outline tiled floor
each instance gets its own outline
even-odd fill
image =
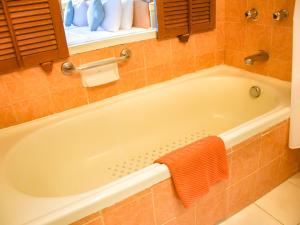
[[[219,225],[300,225],[300,172],[294,176],[270,192],[243,210],[233,216]]]

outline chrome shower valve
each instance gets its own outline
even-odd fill
[[[257,20],[258,18],[259,13],[257,9],[253,8],[251,9],[246,11],[245,14],[245,18],[249,20],[249,19],[253,20]]]

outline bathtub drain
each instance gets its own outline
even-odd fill
[[[254,98],[258,98],[261,94],[261,90],[260,87],[256,86],[252,86],[249,91],[250,96]]]

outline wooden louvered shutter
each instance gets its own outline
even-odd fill
[[[18,67],[18,62],[16,53],[11,36],[12,36],[8,25],[7,18],[7,17],[3,8],[2,2],[0,2],[0,72],[4,73],[5,72],[9,71],[17,67]]]
[[[156,0],[156,6],[158,21],[158,38],[162,39],[174,37],[186,34],[190,34],[205,31],[211,30],[215,28],[215,0]]]
[[[158,28],[158,38],[161,39],[169,38],[184,34],[189,33],[189,0],[157,0],[156,3],[157,14]]]
[[[190,33],[194,33],[211,30],[215,28],[215,8],[216,8],[215,4],[215,0],[190,0]]]
[[[60,10],[59,0],[1,0],[3,8],[6,12],[8,24],[10,28],[15,49],[18,57],[19,63],[22,66],[27,66],[38,65],[45,62],[49,62],[68,57],[68,50],[66,42]]]

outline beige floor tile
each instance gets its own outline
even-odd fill
[[[300,223],[300,188],[293,184],[289,182],[285,182],[279,186],[255,202],[257,205],[264,210],[281,222],[282,224],[287,225],[296,225]]]
[[[238,213],[234,215],[219,225],[282,225],[277,221],[273,218],[273,217],[269,215],[257,206],[254,204],[252,204],[247,207]]]
[[[296,185],[300,188],[300,172],[294,175],[294,176],[287,180],[290,182]]]

